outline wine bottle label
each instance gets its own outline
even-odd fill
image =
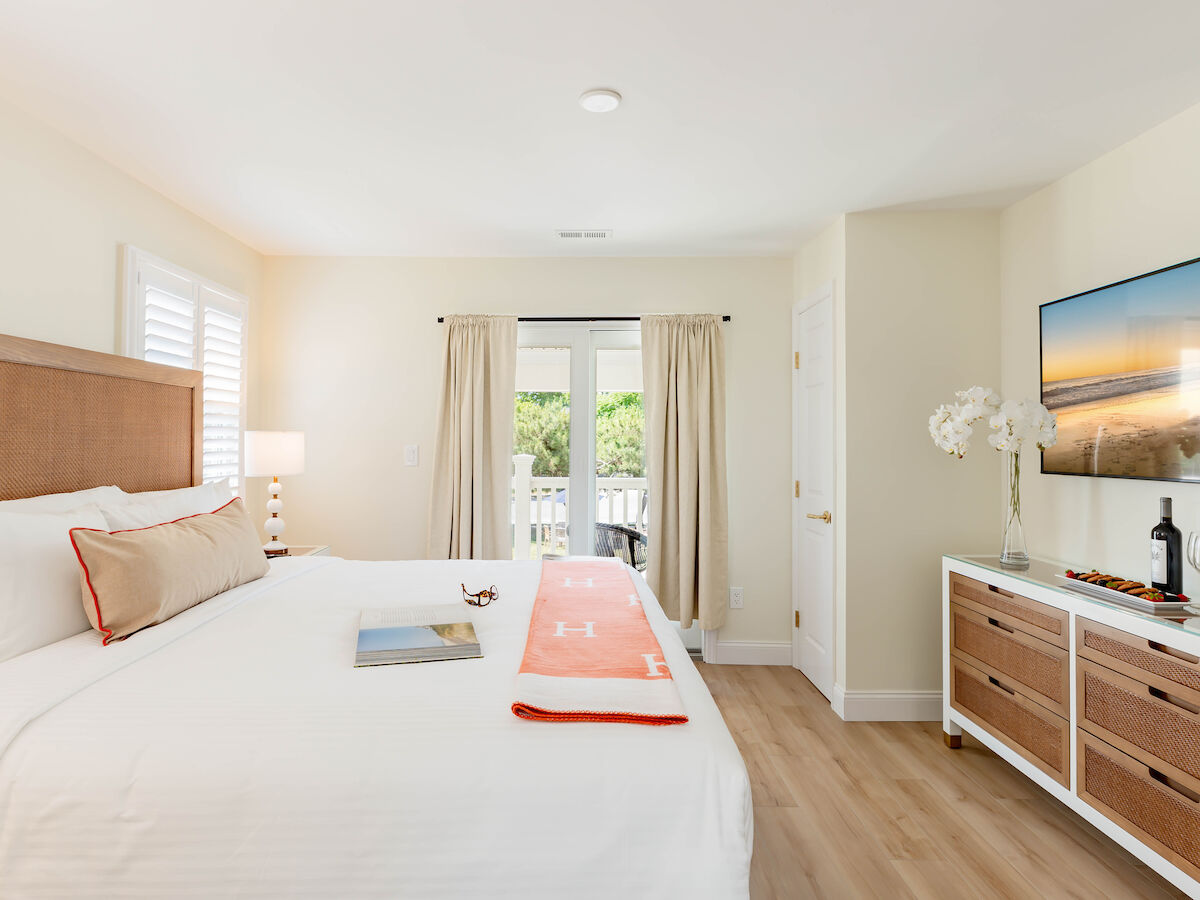
[[[1167,542],[1163,540],[1151,540],[1151,579],[1153,583],[1165,584],[1168,580],[1167,557]]]

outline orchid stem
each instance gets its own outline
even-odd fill
[[[1019,489],[1020,469],[1020,450],[1013,452],[1009,469],[1010,479],[1010,513],[1009,520],[1015,519],[1020,521],[1020,493]]]

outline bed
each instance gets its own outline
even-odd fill
[[[307,556],[274,560],[268,574],[106,648],[90,630],[0,663],[0,897],[55,896],[88,897],[746,897],[752,841],[750,788],[744,763],[702,679],[640,575],[629,570],[689,715],[689,724],[659,727],[606,723],[551,723],[520,720],[509,710],[541,566],[536,562],[362,562]],[[359,610],[366,607],[439,602],[460,596],[460,582],[498,585],[501,599],[472,613],[484,659],[355,669],[352,665]],[[197,481],[199,391],[185,386],[192,407],[172,412],[178,434],[160,447],[154,437],[109,452],[76,427],[77,454],[113,456],[117,469],[93,465],[86,475],[30,473],[24,481],[44,491],[81,489],[136,473],[141,490]],[[91,371],[115,359],[0,338],[0,375],[54,382],[58,375],[3,369],[18,350],[28,366],[142,382],[177,378],[177,371],[138,362],[118,377]],[[0,415],[19,415],[0,381]],[[0,446],[0,485],[15,462]],[[130,466],[130,453],[161,457]]]

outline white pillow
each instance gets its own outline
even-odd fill
[[[225,480],[174,490],[123,494],[123,500],[113,504],[103,504],[101,509],[110,531],[141,528],[173,521],[189,516],[204,513],[210,513],[230,502],[234,498],[229,482]]]
[[[115,486],[103,486],[74,492],[48,494],[16,500],[0,501],[0,512],[41,513],[58,513],[70,511],[91,504],[121,504],[128,495]]]
[[[136,492],[132,493],[121,491],[121,496],[127,500],[142,501],[178,497],[200,496],[209,491],[215,497],[220,497],[222,503],[233,498],[233,494],[229,478],[218,481],[204,483],[200,485],[176,489],[153,491]]]
[[[74,527],[105,528],[105,519],[95,505],[60,513],[0,513],[0,662],[88,630],[90,625],[83,607],[79,564],[69,538],[69,530]]]

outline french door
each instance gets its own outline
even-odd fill
[[[646,494],[640,332],[638,322],[522,323],[518,330],[517,394],[514,421],[514,559],[539,558],[544,552],[577,555],[608,554],[609,542],[629,539],[626,529],[646,535],[648,498]]]

